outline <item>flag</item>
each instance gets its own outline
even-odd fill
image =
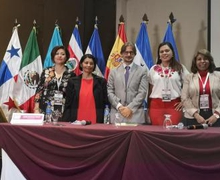
[[[148,36],[146,22],[142,22],[141,25],[139,33],[137,37],[136,43],[135,44],[137,52],[136,57],[135,55],[134,61],[135,63],[142,66],[142,67],[146,67],[148,70],[152,67],[154,63],[152,54],[150,44],[149,38]]]
[[[172,26],[171,23],[168,22],[167,25],[167,29],[164,37],[163,42],[170,42],[172,44],[175,54],[175,59],[179,61],[179,57],[178,52],[175,41],[172,30]]]
[[[22,59],[19,73],[18,80],[16,84],[16,88],[14,94],[16,94],[16,100],[20,109],[21,109],[28,113],[33,112],[34,106],[34,99],[35,93],[42,71],[42,63],[41,58],[37,41],[36,31],[36,27],[34,26],[31,32],[29,37],[25,48],[24,51]]]
[[[0,110],[1,118],[4,118],[4,122],[7,118],[7,121],[10,121],[12,113],[17,109],[15,104],[14,102],[14,98],[13,91],[14,85],[17,81],[19,69],[21,63],[22,53],[22,49],[20,43],[17,26],[14,29],[10,40],[5,54],[1,64],[0,71],[0,106],[1,106]]]
[[[97,61],[97,65],[95,71],[97,75],[104,77],[105,69],[105,61],[104,57],[101,43],[99,34],[97,25],[95,25],[93,33],[89,42],[89,44],[86,51],[86,54],[91,54],[95,57]]]
[[[82,74],[81,73],[81,72],[79,68],[79,62],[82,56],[83,56],[82,47],[80,36],[78,28],[78,24],[76,24],[71,36],[69,43],[68,48],[70,54],[70,58],[67,63],[68,67],[71,66],[76,75]]]
[[[108,59],[107,62],[105,73],[105,77],[107,80],[111,69],[116,67],[120,64],[121,60],[121,56],[120,54],[121,48],[126,41],[127,43],[127,39],[125,31],[124,22],[120,22],[118,32],[118,36],[117,34],[116,40],[114,44]]]
[[[134,59],[134,62],[139,65],[149,70],[154,64],[153,57],[152,55],[150,43],[147,31],[147,28],[146,21],[143,21],[141,24],[140,30],[135,44],[137,53]],[[147,102],[148,96],[146,96],[144,106],[145,109],[147,109]]]
[[[44,61],[44,68],[46,68],[52,66],[53,66],[54,62],[53,64],[51,57],[51,53],[52,49],[56,46],[63,45],[62,40],[60,34],[60,30],[58,25],[56,23],[54,30],[51,40],[46,56],[46,57]]]

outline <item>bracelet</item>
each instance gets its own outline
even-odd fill
[[[220,116],[216,113],[212,114],[218,119],[220,118]]]
[[[220,116],[220,113],[218,111],[214,111],[214,113]]]

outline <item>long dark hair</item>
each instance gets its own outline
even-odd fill
[[[196,63],[196,60],[198,55],[202,55],[209,61],[209,65],[208,70],[210,73],[214,73],[212,72],[214,71],[216,67],[214,63],[214,60],[211,54],[208,50],[204,49],[200,49],[194,56],[192,62],[191,68],[191,72],[195,74],[199,71],[198,70]]]
[[[160,48],[163,46],[167,45],[171,50],[173,54],[173,58],[172,56],[169,66],[180,74],[183,70],[183,68],[181,64],[175,59],[175,54],[172,44],[169,42],[163,42],[159,44],[157,54],[158,59],[156,64],[161,64],[162,62],[162,60],[160,58]]]

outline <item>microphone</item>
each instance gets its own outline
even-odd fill
[[[176,125],[172,125],[172,128],[183,129],[184,129],[184,124],[181,122]]]
[[[73,122],[70,124],[77,125],[82,125],[83,126],[92,124],[91,123],[91,121],[83,120],[79,121],[81,120],[77,120]]]
[[[191,125],[187,126],[187,129],[191,130],[192,129],[207,129],[208,128],[208,124],[199,124],[197,125]]]

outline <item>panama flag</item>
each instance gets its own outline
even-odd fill
[[[78,28],[78,24],[76,24],[71,36],[69,43],[68,48],[70,54],[70,58],[67,63],[67,64],[69,68],[71,67],[75,73],[77,75],[81,74],[81,71],[79,69],[79,62],[82,56],[83,56],[82,47],[80,36]]]
[[[137,38],[135,46],[136,46],[137,53],[134,59],[134,62],[139,65],[148,69],[148,70],[152,67],[154,63],[152,54],[151,50],[150,43],[147,31],[147,27],[146,22],[142,22],[141,25],[139,33],[137,37]]]
[[[60,30],[58,25],[56,23],[54,30],[51,40],[46,56],[46,57],[44,61],[44,68],[46,68],[52,66],[53,66],[54,62],[53,64],[51,57],[51,53],[52,49],[56,46],[63,45],[62,40],[60,34]]]
[[[175,54],[175,58],[178,62],[179,61],[179,57],[177,48],[173,34],[172,30],[172,26],[170,22],[168,22],[167,25],[167,29],[164,37],[163,42],[170,42],[172,44]]]
[[[95,71],[96,74],[102,77],[104,77],[105,69],[105,61],[104,57],[101,43],[99,34],[97,25],[95,24],[94,30],[90,40],[85,54],[91,54],[95,57],[97,61],[97,65]]]
[[[114,44],[108,59],[107,62],[105,73],[105,77],[107,80],[111,69],[117,67],[121,62],[121,56],[120,54],[121,48],[126,41],[127,43],[127,39],[125,31],[125,26],[124,22],[120,22],[118,32],[118,36],[117,34],[116,40]]]
[[[1,64],[0,73],[0,103],[1,109],[0,107],[1,114],[1,118],[5,117],[4,118],[4,121],[9,121],[11,118],[12,113],[16,110],[16,106],[14,100],[13,89],[18,77],[19,68],[21,63],[22,53],[22,51],[18,34],[18,30],[17,27],[14,27],[13,33],[8,45],[7,49],[2,62]]]
[[[33,112],[34,106],[34,97],[35,93],[42,71],[42,63],[38,45],[37,40],[36,31],[36,27],[34,26],[31,32],[24,51],[21,63],[20,70],[18,78],[18,82],[16,84],[16,88],[14,93],[17,94],[16,99],[20,108],[21,109],[28,113]]]

